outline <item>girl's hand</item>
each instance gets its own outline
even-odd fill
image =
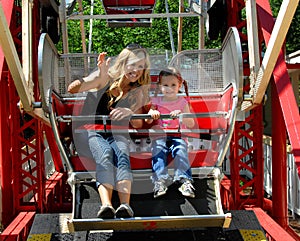
[[[173,119],[174,118],[178,117],[179,114],[181,114],[181,110],[175,110],[171,112],[170,111],[170,115]]]
[[[133,114],[133,111],[128,108],[124,108],[118,107],[116,108],[111,108],[111,111],[109,115],[111,120],[118,121],[124,119],[124,118],[129,116]]]
[[[157,110],[150,109],[148,113],[150,116],[151,114],[151,117],[155,120],[159,119],[160,117],[160,112]]]

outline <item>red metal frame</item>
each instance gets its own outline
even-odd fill
[[[67,207],[69,208],[64,210],[70,210],[71,205],[63,205],[63,203],[70,204],[70,190],[66,187],[66,175],[56,175],[46,181],[44,169],[44,130],[50,129],[38,119],[33,118],[19,109],[19,98],[14,83],[4,59],[4,54],[0,48],[0,66],[1,74],[0,85],[1,94],[0,109],[1,113],[5,113],[0,116],[0,155],[2,202],[2,226],[6,228],[0,235],[1,240],[25,240],[28,235],[34,216],[36,212],[47,212]],[[21,6],[17,6],[14,0],[1,1],[10,29],[19,56],[21,56],[22,44],[20,37],[22,29],[21,20]],[[39,98],[37,60],[38,43],[40,32],[39,20],[35,18],[39,15],[39,1],[35,0],[33,6],[33,15],[35,19],[34,23],[32,27],[34,33],[32,41],[33,45],[33,67],[32,71],[34,83],[34,95],[37,101]],[[53,155],[56,161],[61,163],[60,160]],[[55,165],[62,171],[61,166]]]
[[[222,202],[225,204],[224,209],[243,209],[245,206],[252,205],[260,207],[270,207],[265,202],[264,196],[263,177],[264,172],[263,167],[263,148],[262,137],[263,131],[262,106],[260,105],[248,113],[245,121],[236,122],[233,136],[231,141],[230,152],[230,180],[226,179],[222,182],[221,193],[223,194],[223,198],[228,198]],[[241,11],[245,8],[245,1],[240,1],[228,0],[227,5],[228,16],[227,23],[228,26],[236,26],[239,32],[242,46],[247,46],[247,36],[244,31],[247,25],[246,23],[246,19],[243,19]],[[244,67],[243,65],[244,76],[249,76],[250,73],[248,61],[248,52],[243,48],[243,55]],[[250,181],[241,174],[246,170],[252,174],[253,177]],[[248,86],[244,86],[244,91],[248,91],[250,87]]]
[[[288,132],[293,148],[299,174],[299,134],[299,120],[294,120],[299,118],[296,102],[290,97],[294,96],[293,90],[289,79],[283,53],[281,50],[273,75],[274,80],[272,91],[272,114],[273,132],[272,137],[273,141],[272,154],[272,186],[275,186],[272,193],[272,201],[264,199],[263,175],[264,173],[263,147],[262,142],[263,131],[262,106],[258,106],[251,111],[244,122],[237,122],[231,144],[230,164],[231,170],[231,182],[224,180],[222,190],[223,197],[227,198],[227,201],[223,201],[227,208],[232,209],[242,209],[251,206],[260,207],[269,212],[277,223],[278,223],[294,237],[294,240],[300,240],[300,237],[288,226],[287,207],[287,183],[286,142],[286,130]],[[264,40],[267,46],[274,24],[274,20],[268,0],[258,0],[257,2],[259,33],[259,40],[261,44]],[[237,13],[235,14],[229,14],[228,25],[238,26],[241,33],[245,26],[244,21],[236,17],[243,6],[243,2],[233,1],[228,3],[229,13]],[[270,227],[265,231],[275,233],[271,240],[281,240],[283,233],[277,232],[272,232],[277,228],[271,230]],[[250,171],[254,179],[248,180],[240,176],[243,169]],[[244,75],[249,76],[249,67],[245,60],[244,69]],[[242,140],[250,144],[248,148],[244,149],[240,144]],[[251,186],[251,192],[246,195],[244,191]],[[242,42],[246,39],[243,34],[240,34]],[[247,53],[242,55],[247,58]]]
[[[287,180],[286,143],[286,133],[288,134],[299,175],[300,171],[300,136],[300,122],[298,106],[294,96],[293,89],[289,77],[286,64],[285,65],[284,51],[281,49],[273,72],[272,105],[272,121],[273,125],[272,132],[273,141],[272,152],[273,154],[272,159],[273,171],[272,186],[277,188],[272,189],[273,210],[272,208],[274,218],[283,228],[288,227],[287,198]],[[268,1],[258,0],[257,2],[258,16],[263,34],[264,42],[268,45],[274,24],[274,20],[269,2]]]
[[[0,166],[1,170],[5,170],[5,172],[11,173],[12,165],[10,159],[10,143],[6,140],[10,135],[9,129],[9,125],[7,121],[7,115],[0,115]],[[1,48],[0,50],[0,69],[1,73],[0,80],[0,88],[1,94],[0,109],[1,113],[9,113],[9,100],[7,95],[8,91],[8,68],[4,60],[4,55]],[[4,225],[9,223],[8,218],[14,211],[14,207],[11,201],[0,200],[2,201],[2,209],[3,211],[2,216],[4,223]],[[12,189],[8,188],[11,182],[11,177],[7,178],[5,175],[1,175],[2,192],[5,192],[5,197],[6,195],[7,200],[12,200],[13,194]],[[12,17],[13,9],[13,1],[5,1],[2,6],[6,15],[7,21],[9,25]]]
[[[31,203],[25,200],[29,194],[34,195],[37,193],[39,197],[43,196],[43,187],[44,180],[43,176],[44,168],[43,169],[44,163],[42,143],[42,136],[41,125],[38,120],[31,118],[26,118],[26,113],[22,113],[18,107],[19,98],[15,88],[13,80],[9,77],[9,94],[10,106],[9,110],[11,121],[10,127],[11,129],[11,145],[12,171],[11,175],[13,178],[13,194],[14,206],[16,214],[22,211],[34,211],[38,210],[42,211],[43,207],[42,202],[42,198],[38,199],[36,203]],[[10,29],[19,55],[21,55],[22,43],[18,37],[22,33],[21,16],[21,6],[15,6],[14,21],[12,21]],[[33,47],[33,61],[37,63],[37,50]],[[37,70],[33,69],[32,72],[35,78],[37,75]],[[34,37],[32,40],[34,46],[36,46],[36,40]],[[9,173],[5,173],[4,175],[9,175]],[[33,14],[37,14],[37,12],[33,12]],[[37,64],[33,64],[33,66],[37,66]],[[37,11],[37,8],[32,9]],[[33,30],[36,28],[33,25]]]

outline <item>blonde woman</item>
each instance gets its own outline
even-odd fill
[[[149,56],[145,49],[136,44],[132,44],[123,49],[116,59],[114,64],[110,67],[110,58],[105,60],[106,53],[100,53],[98,60],[98,70],[81,80],[76,80],[69,85],[68,90],[71,93],[81,92],[93,89],[97,89],[101,96],[96,109],[96,114],[105,115],[109,115],[110,119],[113,123],[126,123],[134,128],[138,128],[142,127],[144,120],[140,119],[128,119],[129,115],[142,113],[145,105],[148,101],[148,87],[151,81],[149,68],[150,66]],[[119,134],[108,133],[102,134],[96,131],[88,131],[88,142],[89,148],[96,163],[96,179],[97,189],[100,195],[101,207],[96,217],[103,218],[127,218],[135,215],[129,204],[130,198],[132,179],[132,174],[130,164],[129,153],[128,138]],[[117,190],[120,202],[120,206],[115,210],[111,201],[114,187]]]

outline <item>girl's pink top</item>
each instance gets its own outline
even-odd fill
[[[171,101],[163,101],[163,97],[161,96],[157,96],[159,97],[152,97],[152,105],[156,107],[156,111],[157,110],[162,114],[170,114],[170,112],[175,110],[179,110],[183,111],[185,106],[189,103],[187,101],[183,96],[179,96],[177,100]],[[166,128],[178,128],[179,126],[179,120],[178,118],[172,119],[173,118],[167,119],[163,118],[165,119],[159,119],[158,122],[161,127]],[[185,128],[187,127],[183,124],[182,123],[181,128]]]

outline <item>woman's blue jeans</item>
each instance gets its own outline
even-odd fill
[[[106,183],[115,186],[116,183],[123,180],[133,180],[131,168],[130,164],[129,151],[129,143],[128,139],[124,136],[118,135],[114,135],[106,137],[94,131],[88,131],[88,144],[94,159],[96,163],[96,181],[97,187],[101,184]]]
[[[166,181],[170,180],[170,177],[168,173],[168,166],[167,159],[170,152],[173,159],[174,171],[174,175],[173,182],[178,181],[182,178],[192,180],[192,176],[190,164],[188,156],[188,151],[187,144],[185,140],[177,137],[168,136],[164,138],[152,140],[152,164],[153,176],[152,178],[153,182],[162,179]]]

